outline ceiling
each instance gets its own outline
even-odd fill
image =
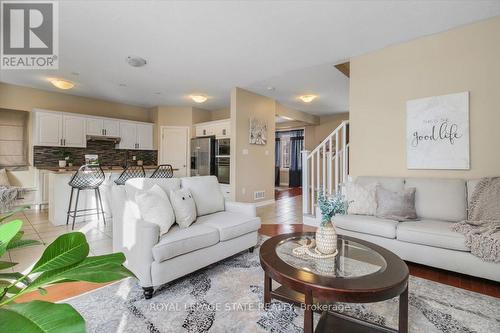
[[[348,110],[348,79],[332,66],[355,56],[391,45],[494,16],[500,15],[500,1],[465,1],[203,1],[60,1],[60,69],[56,71],[24,70],[0,71],[0,81],[9,83],[56,91],[47,81],[48,76],[64,78],[75,82],[75,88],[65,93],[98,98],[141,106],[170,105],[183,106],[194,105],[187,95],[198,93],[208,95],[208,101],[198,106],[208,109],[216,109],[229,106],[231,88],[237,86],[274,98],[287,106],[315,114],[329,114]],[[125,60],[128,55],[140,56],[148,60],[146,67],[134,68],[128,65]],[[296,98],[305,93],[313,93],[319,96],[315,101],[306,105]]]

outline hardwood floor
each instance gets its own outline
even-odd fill
[[[300,194],[296,195],[296,191],[291,190],[281,196],[283,197],[274,204],[258,208],[258,214],[262,220],[262,225],[259,231],[260,234],[272,237],[279,234],[304,231],[315,231],[315,228],[301,224],[302,220],[301,213],[301,199]],[[407,262],[411,275],[460,288],[500,298],[500,284],[491,281],[433,268],[417,264]],[[106,285],[83,282],[73,282],[55,285],[47,288],[48,294],[43,296],[36,291],[19,298],[17,302],[27,302],[35,299],[55,302],[70,298]]]
[[[292,187],[294,188],[289,188],[285,190],[279,189],[275,189],[275,200],[279,200],[284,198],[288,198],[292,197],[299,196],[302,194],[302,188],[300,187]]]

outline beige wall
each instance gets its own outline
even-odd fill
[[[250,92],[240,88],[233,88],[231,95],[231,182],[233,194],[237,201],[250,202],[254,202],[253,197],[254,191],[265,190],[265,198],[261,201],[274,200],[274,160],[275,126],[276,102],[272,99]],[[266,121],[268,125],[268,140],[266,145],[249,145],[249,119],[253,117]],[[244,156],[243,151],[248,149],[248,154]]]
[[[221,108],[223,109],[214,110],[210,112],[211,114],[211,119],[212,121],[225,119],[229,119],[230,117],[230,108]]]
[[[34,108],[39,108],[60,111],[98,116],[110,117],[129,120],[149,122],[153,120],[152,115],[149,109],[135,106],[95,99],[55,92],[51,92],[42,90],[0,83],[0,108],[15,110],[19,110],[30,111]]]
[[[500,132],[498,128],[500,121],[500,16],[492,19],[384,49],[376,52],[351,59],[350,96],[351,145],[350,164],[350,174],[355,175],[417,176],[426,177],[458,177],[473,178],[485,176],[500,175],[500,156],[498,152],[500,141]],[[406,113],[405,104],[408,100],[425,97],[461,92],[470,90],[470,147],[471,169],[467,171],[435,170],[410,170],[406,169],[405,117]]]
[[[277,103],[276,111],[276,115],[285,117],[290,118],[296,121],[304,122],[309,124],[316,125],[320,123],[320,118],[317,116],[310,114],[297,110],[289,108],[279,103]]]

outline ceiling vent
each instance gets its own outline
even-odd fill
[[[128,57],[127,58],[127,63],[132,66],[135,67],[141,67],[147,64],[147,62],[144,58],[138,57],[134,57],[130,56]]]

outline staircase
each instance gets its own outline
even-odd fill
[[[329,194],[333,194],[341,190],[341,184],[345,183],[348,179],[349,169],[349,121],[344,121],[312,151],[302,151],[302,192],[303,214],[303,224],[318,226],[321,218],[317,204],[317,192],[322,190]]]

